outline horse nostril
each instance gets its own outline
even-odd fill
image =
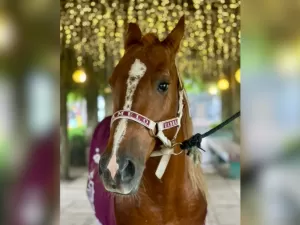
[[[133,178],[135,174],[135,167],[132,161],[128,160],[126,160],[123,165],[124,166],[120,168],[121,180],[124,182],[130,182]]]
[[[120,168],[119,169],[120,172],[122,173],[127,167],[129,163],[129,160],[125,160],[122,164]]]

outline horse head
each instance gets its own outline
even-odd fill
[[[121,118],[111,123],[111,132],[107,147],[101,158],[99,165],[100,176],[107,191],[126,195],[135,193],[138,189],[147,162],[152,152],[156,149],[160,142],[146,126],[150,122],[148,118],[152,121],[163,121],[176,117],[179,105],[179,90],[181,86],[181,82],[177,70],[175,62],[175,58],[184,34],[184,17],[182,17],[169,35],[161,42],[157,36],[151,33],[143,35],[138,25],[130,22],[125,39],[125,53],[114,70],[109,82],[112,88],[113,102],[113,108],[114,112],[120,112],[119,117]],[[175,127],[164,131],[165,137],[171,140],[178,131]],[[135,112],[135,119],[141,122],[136,122],[123,117],[122,110],[126,112]]]

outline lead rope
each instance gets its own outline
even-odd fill
[[[181,149],[187,151],[187,155],[191,155],[190,154],[195,148],[200,149],[205,152],[205,151],[201,146],[202,139],[214,133],[222,128],[237,118],[240,117],[240,111],[239,111],[233,115],[229,118],[217,126],[208,131],[203,134],[198,133],[194,135],[189,139],[184,141],[182,143],[178,143],[174,144],[177,145],[179,144]]]
[[[173,147],[168,147],[152,153],[151,156],[152,157],[162,156],[157,169],[155,173],[158,179],[161,179],[165,171],[169,161],[171,157],[171,155],[178,155],[182,153],[183,151],[187,151],[187,155],[190,156],[192,155],[194,163],[196,164],[200,163],[200,156],[199,149],[205,152],[205,151],[201,146],[202,139],[214,133],[222,128],[237,118],[240,117],[240,111],[238,111],[238,112],[217,126],[208,131],[203,134],[198,133],[194,135],[190,138],[180,143],[176,143],[171,146]],[[176,145],[180,145],[181,150],[178,154],[174,152],[174,148]]]

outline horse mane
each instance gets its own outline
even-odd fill
[[[204,177],[204,174],[200,164],[195,164],[189,157],[188,160],[188,175],[191,182],[194,193],[201,192],[205,199],[207,198],[207,188]],[[184,140],[189,139],[193,134],[193,127],[191,118],[189,110],[189,105],[185,90],[184,91],[184,103],[182,119],[182,124],[184,124],[184,126],[182,126],[184,138]]]

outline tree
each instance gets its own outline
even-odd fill
[[[70,93],[71,81],[71,75],[74,70],[76,64],[75,61],[74,56],[71,49],[66,48],[62,48],[61,53],[60,59],[61,63],[60,72],[60,114],[61,118],[60,125],[60,135],[61,139],[60,146],[61,160],[62,158],[61,165],[61,175],[63,179],[69,179],[70,177],[69,171],[70,163],[70,154],[68,136],[68,121],[67,98],[69,91]]]

